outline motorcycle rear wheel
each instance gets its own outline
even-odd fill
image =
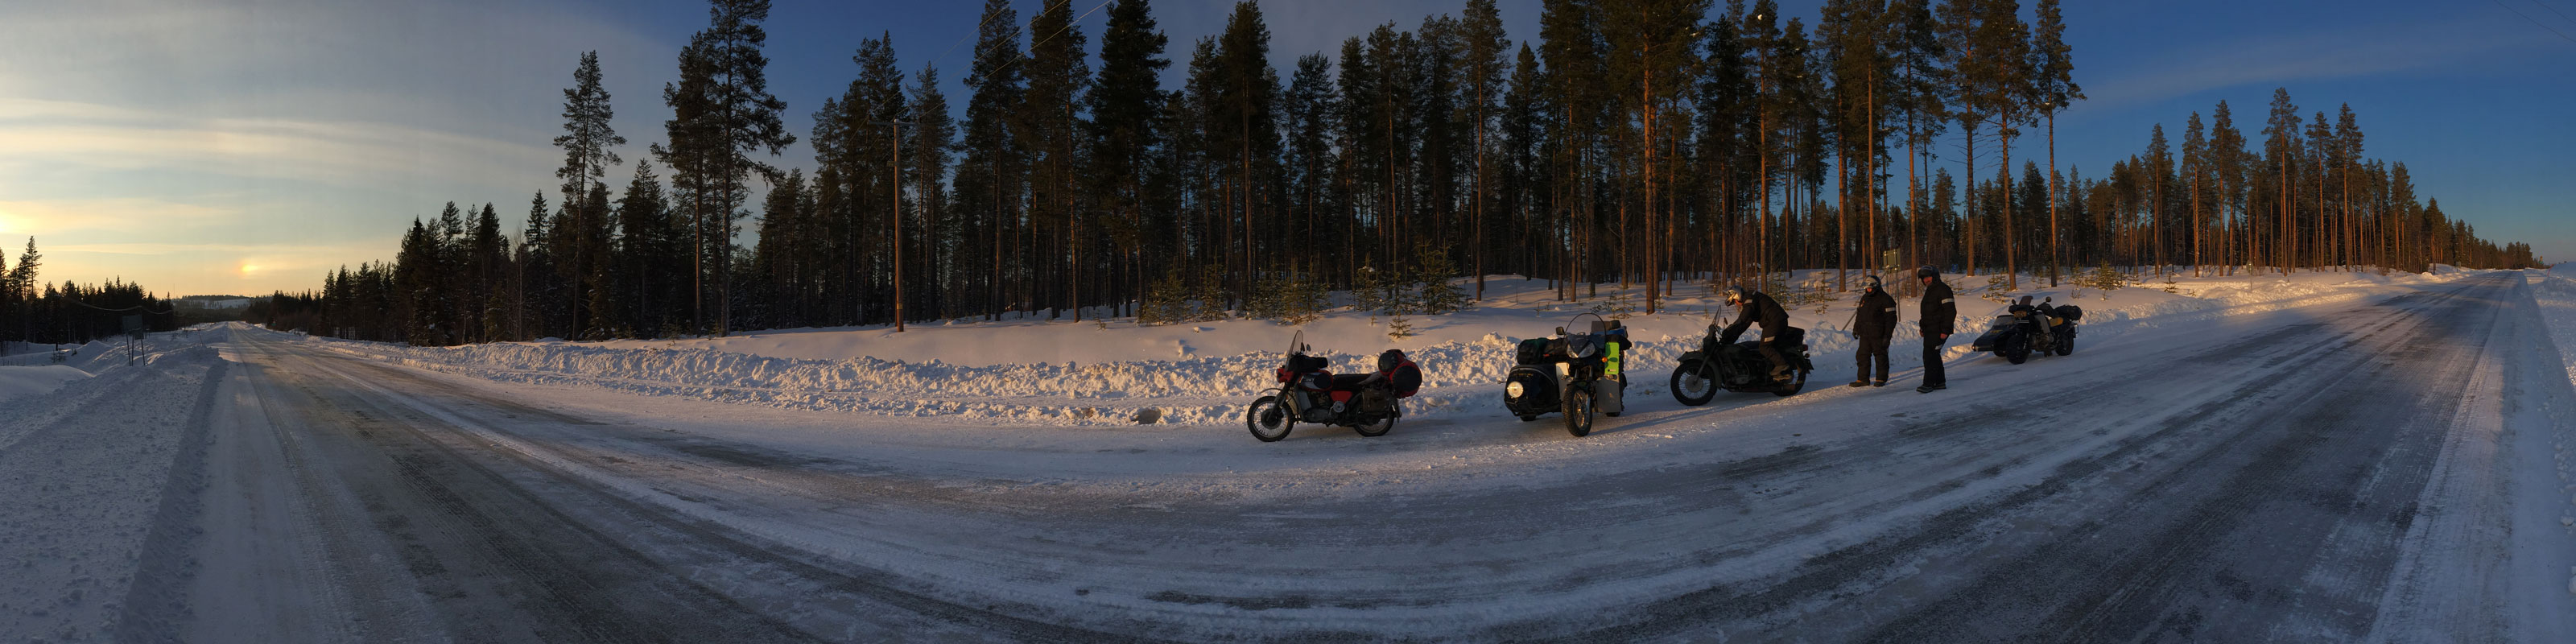
[[[1772,392],[1778,397],[1787,397],[1795,395],[1801,391],[1809,376],[1811,370],[1801,369],[1796,372],[1794,379],[1789,383],[1781,385]]]
[[[1710,402],[1718,389],[1715,371],[1706,360],[1692,360],[1681,363],[1671,375],[1670,388],[1677,401],[1686,406],[1699,406]]]
[[[1589,389],[1578,388],[1568,393],[1564,408],[1567,429],[1572,436],[1585,437],[1592,431],[1594,410],[1593,394]]]
[[[1259,397],[1249,408],[1247,414],[1247,427],[1253,436],[1263,442],[1274,442],[1284,439],[1293,427],[1294,421],[1288,417],[1287,411],[1276,395]]]
[[[2070,335],[2059,340],[2055,348],[2055,355],[2062,356],[2070,356],[2073,350],[2074,336]]]
[[[1364,437],[1379,437],[1391,432],[1401,414],[1400,410],[1386,417],[1379,422],[1373,424],[1353,426],[1354,431]]]

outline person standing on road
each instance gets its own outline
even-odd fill
[[[1939,272],[1931,266],[1923,266],[1916,271],[1925,288],[1921,302],[1919,323],[1924,341],[1924,384],[1917,388],[1918,393],[1928,393],[1946,388],[1946,379],[1940,355],[1948,337],[1953,333],[1956,315],[1954,298],[1951,288],[1939,278]]]
[[[1894,330],[1898,320],[1897,303],[1882,287],[1881,281],[1875,274],[1863,277],[1864,287],[1852,328],[1858,347],[1855,359],[1857,374],[1850,387],[1885,386],[1889,377],[1889,350]],[[1875,378],[1871,378],[1873,359],[1875,363]]]

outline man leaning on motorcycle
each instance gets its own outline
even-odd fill
[[[1750,325],[1759,324],[1762,332],[1758,346],[1759,352],[1774,365],[1769,376],[1774,380],[1789,379],[1792,368],[1785,355],[1780,352],[1775,342],[1788,327],[1786,311],[1771,297],[1758,291],[1747,291],[1739,287],[1729,287],[1723,292],[1727,303],[1738,308],[1737,319],[1722,332],[1720,346],[1732,344]]]

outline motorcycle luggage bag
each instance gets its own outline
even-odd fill
[[[1548,338],[1535,338],[1519,341],[1515,351],[1516,365],[1548,364],[1555,361],[1550,358],[1550,348],[1552,340]]]
[[[1408,360],[1401,364],[1391,373],[1390,382],[1392,389],[1398,398],[1410,398],[1419,392],[1423,380],[1421,372],[1417,365]]]
[[[2054,306],[2054,314],[2059,317],[2067,321],[2080,321],[2082,318],[2082,311],[2079,306],[2071,305]]]
[[[1305,355],[1299,355],[1290,357],[1288,369],[1297,372],[1303,372],[1326,371],[1329,365],[1329,360],[1321,356]]]

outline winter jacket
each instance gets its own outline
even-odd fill
[[[1853,332],[1858,338],[1883,343],[1888,342],[1894,332],[1898,319],[1897,304],[1892,296],[1882,289],[1871,288],[1862,295],[1854,322]]]
[[[1934,278],[1926,287],[1921,301],[1919,321],[1924,337],[1937,337],[1955,333],[1956,306],[1952,289],[1943,281]]]
[[[1774,299],[1759,291],[1746,294],[1744,302],[1735,321],[1721,333],[1721,344],[1731,344],[1751,325],[1758,323],[1761,327],[1764,339],[1775,338],[1787,328],[1787,313]]]

